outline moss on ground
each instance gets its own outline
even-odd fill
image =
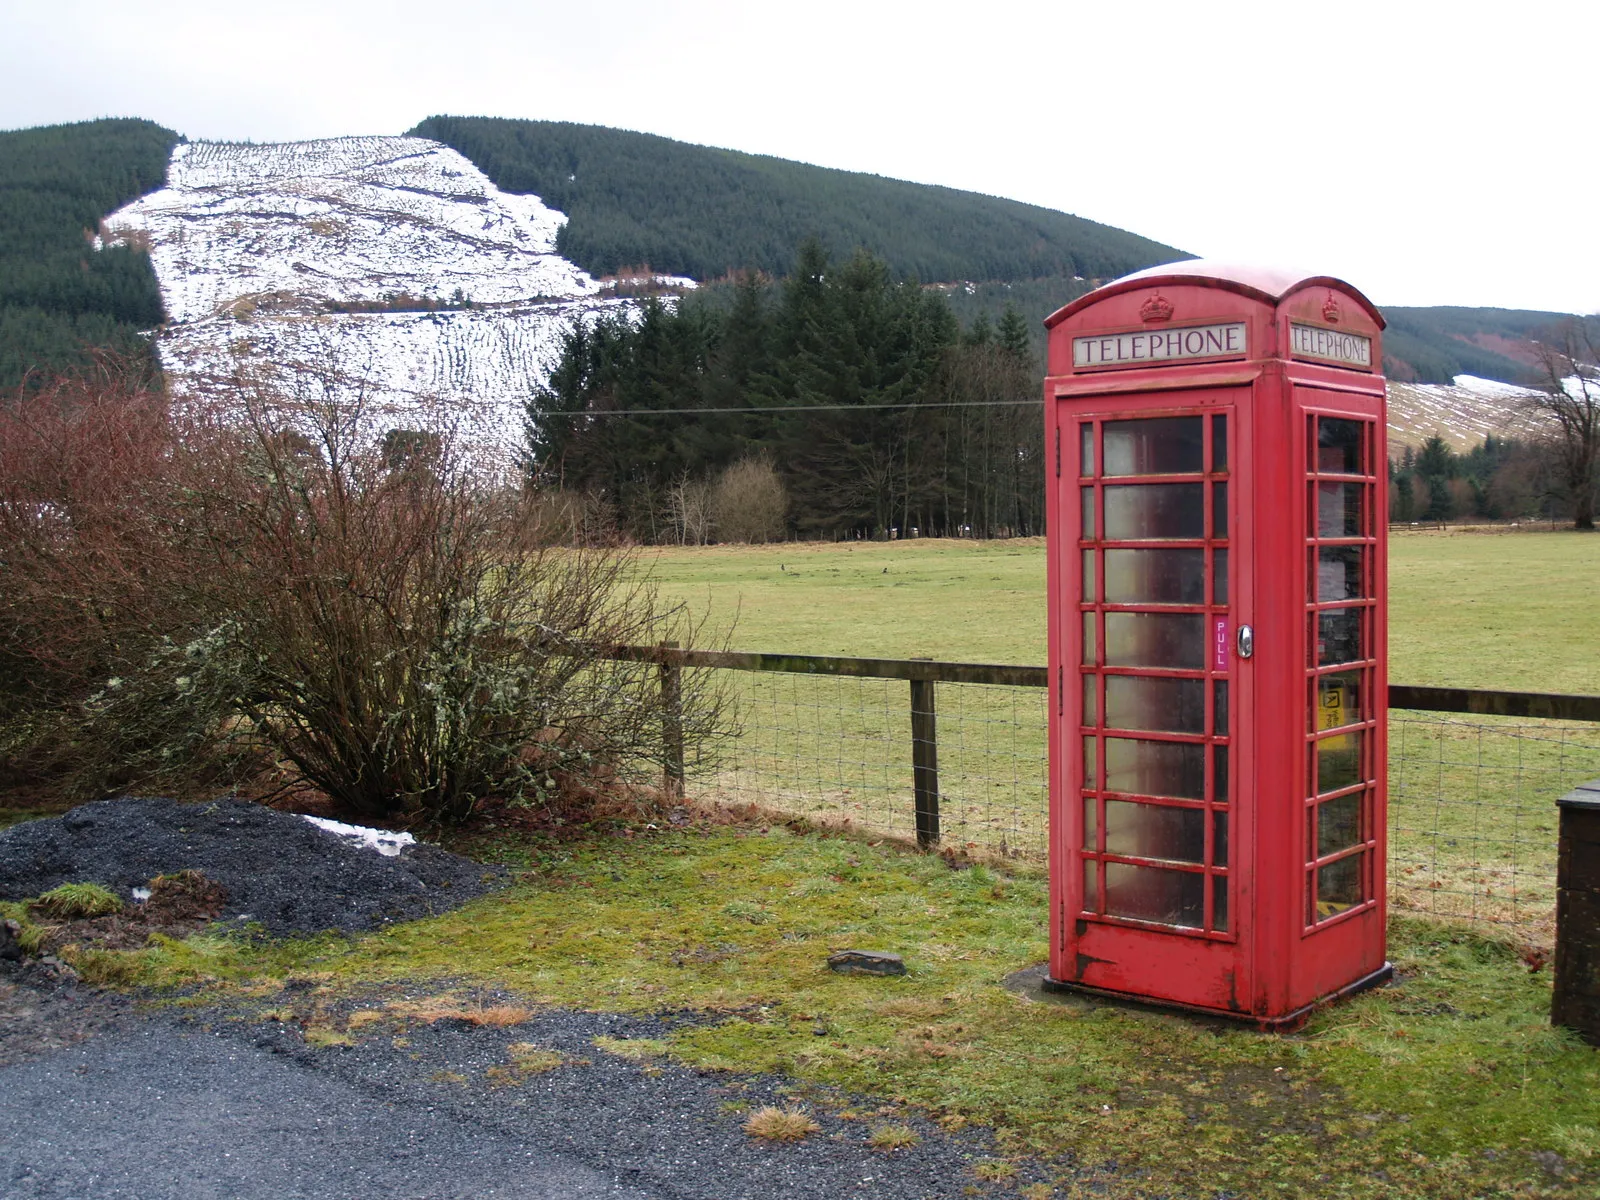
[[[774,827],[694,829],[564,847],[501,843],[503,855],[537,865],[525,883],[450,914],[350,940],[256,943],[199,937],[123,956],[143,984],[188,989],[193,1000],[257,998],[266,1005],[289,976],[315,976],[324,992],[354,996],[383,980],[439,979],[513,992],[529,1003],[624,1011],[692,1008],[724,1019],[680,1029],[660,1049],[695,1067],[792,1075],[813,1105],[851,1092],[944,1122],[992,1126],[1000,1159],[1041,1159],[1058,1171],[1066,1195],[1094,1180],[1097,1195],[1204,1194],[1427,1197],[1592,1195],[1600,1176],[1600,1054],[1548,1025],[1549,977],[1529,972],[1512,948],[1440,926],[1397,920],[1390,950],[1403,982],[1320,1013],[1301,1035],[1275,1036],[1148,1011],[1089,1003],[1032,1004],[1000,988],[1001,978],[1046,957],[1043,878],[951,868],[938,858]],[[900,979],[834,975],[823,964],[833,948],[899,950],[910,968]]]

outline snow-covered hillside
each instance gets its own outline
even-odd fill
[[[1460,453],[1482,442],[1486,436],[1527,438],[1539,429],[1541,423],[1528,408],[1525,401],[1534,394],[1530,389],[1462,374],[1450,385],[1402,383],[1390,380],[1387,387],[1390,455],[1398,455],[1406,445],[1418,447],[1435,432]]]
[[[627,303],[556,252],[556,236],[566,217],[532,196],[503,194],[466,158],[439,143],[417,138],[355,137],[322,141],[261,145],[190,143],[175,147],[166,186],[106,218],[107,237],[148,243],[171,324],[161,334],[160,355],[178,393],[194,395],[241,373],[292,388],[297,372],[337,377],[344,392],[365,397],[375,438],[392,429],[457,428],[483,462],[508,467],[521,445],[522,404],[553,367],[566,329]]]

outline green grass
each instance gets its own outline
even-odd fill
[[[1319,1013],[1301,1035],[1281,1036],[1089,1001],[1031,1003],[1002,989],[1002,978],[1046,957],[1043,879],[950,868],[936,858],[776,827],[653,834],[544,854],[542,871],[515,889],[448,915],[356,939],[264,944],[197,938],[134,954],[129,974],[148,984],[191,988],[187,1003],[220,999],[265,1010],[283,1004],[285,980],[306,975],[328,1001],[432,986],[510,990],[526,1002],[625,1011],[690,1008],[721,1019],[679,1030],[651,1050],[703,1069],[786,1073],[802,1085],[796,1103],[839,1106],[865,1094],[884,1123],[920,1114],[955,1128],[968,1121],[995,1129],[994,1161],[1043,1160],[1071,1184],[1070,1161],[1095,1174],[1111,1197],[1172,1194],[1438,1197],[1593,1194],[1600,1159],[1600,1056],[1548,1024],[1548,974],[1530,975],[1507,946],[1416,920],[1395,921],[1390,949],[1402,982]],[[823,965],[830,950],[848,946],[901,951],[910,971],[902,979],[836,975]]]
[[[645,555],[665,595],[681,600],[725,628],[732,622],[735,648],[796,653],[894,657],[929,656],[946,660],[1042,664],[1046,657],[1045,551],[1042,539],[986,542],[929,539],[889,543],[816,543],[653,550]],[[1600,537],[1569,532],[1541,533],[1423,533],[1398,535],[1390,539],[1390,674],[1395,683],[1589,693],[1600,691]]]

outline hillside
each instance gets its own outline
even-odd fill
[[[96,253],[92,239],[104,215],[162,184],[177,134],[146,120],[110,119],[0,133],[0,389],[12,387],[30,371],[69,367],[84,362],[85,346],[110,346],[126,351],[144,346],[137,335],[162,320],[161,298],[146,255],[133,245]]]
[[[570,217],[557,242],[562,253],[596,275],[638,263],[707,282],[739,268],[786,275],[801,241],[815,234],[837,258],[861,246],[882,258],[899,274],[942,285],[965,325],[983,314],[994,320],[1013,303],[1036,331],[1045,316],[1098,283],[1144,267],[1188,257],[1184,252],[1132,233],[1041,207],[973,193],[679,142],[653,135],[569,123],[435,115],[419,123],[410,133],[438,140],[461,152],[505,192],[535,194]],[[1386,307],[1391,324],[1385,343],[1385,370],[1399,381],[1448,385],[1460,374],[1517,384],[1526,381],[1532,356],[1528,340],[1563,314],[1499,309]]]
[[[189,142],[174,150],[167,184],[106,218],[108,243],[148,245],[170,319],[156,342],[162,363],[178,395],[200,396],[217,383],[225,396],[239,373],[294,391],[311,386],[362,401],[369,434],[451,427],[489,464],[508,469],[521,447],[523,404],[544,378],[572,321],[611,310],[624,301],[554,250],[563,217],[528,195],[504,195],[455,151],[419,138],[369,137],[264,145]]]
[[[1442,306],[1421,308],[1393,306],[1382,309],[1389,324],[1384,335],[1384,367],[1389,378],[1405,382],[1448,383],[1460,374],[1512,383],[1528,383],[1536,381],[1538,361],[1533,342],[1566,319],[1568,314],[1540,311]]]
[[[570,218],[557,243],[561,252],[594,274],[610,273],[627,264],[649,263],[653,268],[706,281],[741,268],[786,275],[803,240],[815,234],[837,258],[866,247],[901,274],[926,281],[1109,278],[1186,254],[1132,233],[1045,208],[978,194],[674,141],[653,135],[569,123],[435,115],[418,124],[410,134],[436,139],[464,154],[504,191],[536,194]]]

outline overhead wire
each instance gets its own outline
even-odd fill
[[[1011,400],[964,402],[907,402],[852,404],[829,404],[757,407],[718,407],[663,409],[589,409],[569,411],[556,409],[545,410],[540,414],[546,417],[574,417],[607,415],[620,416],[698,415],[705,414],[761,414],[836,411],[854,411],[923,408],[979,408],[1037,406],[1043,403],[1040,397],[1024,400]]]

